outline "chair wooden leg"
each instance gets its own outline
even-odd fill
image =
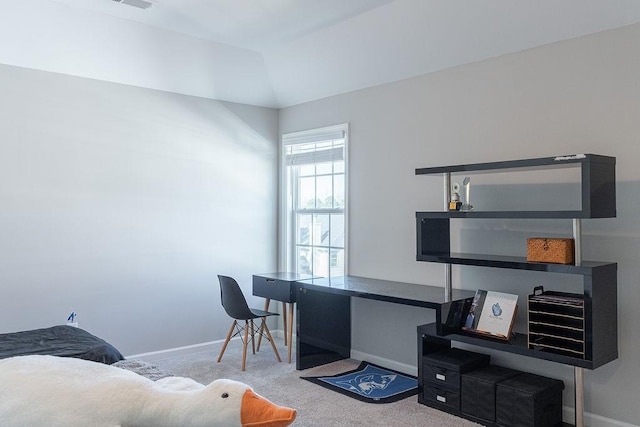
[[[264,326],[261,322],[261,324],[259,328],[259,333],[257,351],[261,350],[260,349],[260,346],[262,338],[264,334]]]
[[[284,302],[282,302],[283,321],[284,337],[284,345],[287,346],[287,327],[288,329],[287,320],[287,316],[286,305],[288,305]]]
[[[244,339],[243,346],[243,351],[242,366],[241,370],[245,372],[246,362],[246,357],[248,341],[248,336],[249,328],[248,321],[245,321]]]
[[[250,322],[250,334],[252,346],[252,352],[255,356],[256,351],[255,338],[255,325],[253,319],[251,319]]]
[[[276,356],[277,361],[281,363],[281,359],[277,349],[275,345],[274,341],[266,324],[266,318],[262,318],[262,326],[264,326],[264,331],[266,334],[267,338],[270,342]]]
[[[261,332],[259,338],[258,336],[257,352],[258,350],[259,352],[262,339],[262,334],[264,331],[261,325],[260,332]],[[266,298],[265,301],[264,311],[268,311],[269,309],[270,302],[270,298]]]
[[[237,322],[235,319],[232,324],[226,337],[226,339],[224,343],[218,358],[216,362],[220,362],[222,359],[223,355],[232,336],[233,331],[237,324]]]

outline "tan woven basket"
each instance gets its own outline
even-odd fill
[[[548,238],[536,237],[527,239],[527,261],[532,262],[558,263],[563,264],[572,264],[575,262],[574,253],[574,239],[568,238]]]

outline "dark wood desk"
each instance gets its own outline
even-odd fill
[[[288,349],[288,362],[291,363],[294,306],[296,301],[296,281],[301,280],[310,279],[314,277],[310,275],[286,272],[277,272],[275,273],[264,273],[253,275],[253,295],[260,296],[265,298],[265,306],[264,310],[268,311],[271,300],[282,301],[283,317],[284,342]],[[258,350],[260,345],[261,336],[258,343]],[[287,303],[289,309],[287,314]]]
[[[445,301],[445,289],[440,287],[412,284],[352,276],[300,280],[296,282],[297,322],[296,369],[301,370],[350,357],[351,343],[351,312],[350,297],[364,298],[432,309],[436,310],[436,324],[441,325],[447,318],[453,303]],[[462,300],[473,297],[476,292],[453,289],[452,301]]]

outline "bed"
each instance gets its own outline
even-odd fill
[[[47,328],[3,334],[0,334],[0,359],[24,355],[48,355],[77,358],[99,362],[110,365],[124,359],[123,355],[112,345],[82,329],[65,325],[60,325]]]

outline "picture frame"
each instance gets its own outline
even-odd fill
[[[513,327],[518,309],[518,295],[493,291],[477,290],[465,319],[462,329],[467,332],[507,341],[511,338],[513,331]]]

